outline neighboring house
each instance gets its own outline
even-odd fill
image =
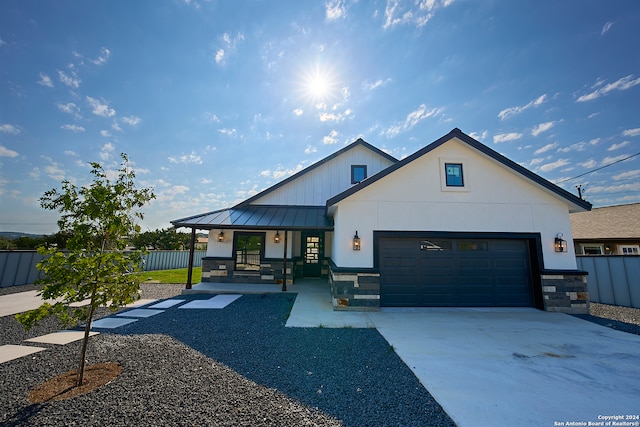
[[[448,134],[400,161],[360,139],[324,159],[233,207],[172,221],[173,226],[210,230],[207,255],[203,260],[203,282],[289,283],[302,278],[326,278],[331,289],[333,308],[339,310],[376,310],[383,306],[531,306],[551,311],[588,312],[585,273],[576,269],[569,213],[589,211],[591,205],[494,151],[455,128]]]
[[[208,241],[208,237],[198,236],[197,235],[197,239],[195,243],[195,249],[198,250],[205,250],[207,249]]]
[[[570,217],[576,255],[640,255],[640,203],[594,208],[591,212],[572,213]]]

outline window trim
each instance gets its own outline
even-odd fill
[[[367,169],[367,165],[351,165],[351,184],[357,184],[365,180],[368,176]],[[356,181],[355,178],[355,170],[362,168],[364,173],[364,176],[362,180]]]
[[[471,177],[467,159],[451,157],[439,158],[440,170],[440,184],[442,192],[469,192],[471,189]],[[462,185],[448,185],[447,180],[447,175],[446,171],[447,165],[461,165]]]

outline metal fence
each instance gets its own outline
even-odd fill
[[[577,256],[577,268],[588,272],[587,280],[589,293],[591,302],[630,307],[640,308],[640,256],[618,255],[610,256]]]
[[[35,266],[43,257],[35,251],[0,251],[0,287],[4,287],[15,286],[34,283],[35,280],[40,277],[41,273]],[[188,266],[189,251],[152,251],[143,257],[144,261],[143,271],[162,270],[184,268]],[[202,265],[202,258],[206,255],[206,251],[194,251],[194,267],[198,267]]]

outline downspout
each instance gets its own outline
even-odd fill
[[[284,251],[283,258],[283,279],[282,290],[284,293],[287,289],[287,241],[288,233],[286,229],[284,231],[284,248],[283,253]]]
[[[196,229],[192,227],[190,246],[189,250],[188,273],[187,278],[186,289],[191,289],[192,279],[192,274],[194,257],[195,243]]]

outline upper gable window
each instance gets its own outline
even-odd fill
[[[367,166],[365,165],[351,165],[351,182],[352,184],[356,184],[362,181],[367,178]]]
[[[451,187],[464,187],[463,168],[462,163],[445,163],[445,168],[446,186]]]

